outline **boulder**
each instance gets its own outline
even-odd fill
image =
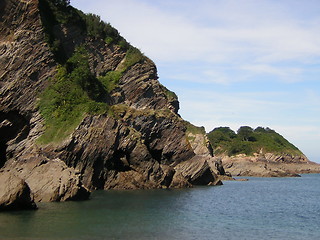
[[[34,196],[35,201],[38,202],[66,201],[71,200],[85,200],[89,198],[89,191],[83,187],[80,178],[80,174],[75,171],[75,169],[68,167],[64,162],[59,159],[53,159],[53,160],[41,158],[42,159],[33,159],[23,164],[20,162],[16,162],[16,165],[12,164],[7,166],[8,169],[12,169],[12,171],[15,171],[15,175],[25,180]]]
[[[37,207],[35,203],[29,187],[27,183],[23,180],[10,172],[1,172],[0,175],[0,210],[17,210],[36,209]]]
[[[178,176],[182,176],[191,185],[221,185],[222,183],[218,178],[216,174],[213,172],[208,163],[206,159],[209,156],[205,156],[197,155],[191,159],[187,161],[182,162],[175,166],[176,176],[177,177],[174,177],[171,185],[175,185],[177,180],[180,179]]]

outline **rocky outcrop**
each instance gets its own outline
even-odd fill
[[[216,182],[223,183],[220,181],[227,180],[235,180],[231,175],[230,173],[225,171],[221,158],[218,158],[214,156],[214,151],[212,146],[205,131],[204,127],[198,127],[186,121],[183,123],[186,125],[187,129],[187,137],[190,144],[190,145],[195,153],[205,159],[212,172],[215,174]]]
[[[30,188],[36,202],[60,201],[75,200],[86,200],[89,196],[89,191],[83,187],[80,178],[80,174],[73,169],[68,167],[64,162],[59,159],[47,159],[40,156],[38,158],[26,159],[24,163],[17,161],[13,161],[6,165],[6,168],[24,180]]]
[[[210,143],[206,133],[204,127],[198,127],[186,121],[184,123],[187,129],[187,137],[190,144],[192,148],[197,155],[208,155],[213,156],[213,149]]]
[[[183,162],[179,164],[175,167],[176,175],[178,176],[182,176],[189,181],[187,182],[190,183],[194,185],[221,185],[222,183],[218,178],[217,176],[212,170],[208,163],[211,157],[207,155],[205,156],[198,155],[188,161]],[[175,186],[176,184],[175,179],[173,179],[173,181],[172,185]]]
[[[81,121],[65,138],[56,142],[42,143],[37,139],[46,131],[46,123],[38,108],[38,102],[42,92],[49,86],[50,80],[55,78],[59,64],[56,53],[52,52],[53,47],[48,44],[48,34],[44,28],[45,14],[39,10],[39,6],[45,9],[46,0],[3,0],[0,5],[0,129],[1,136],[0,145],[0,166],[5,171],[10,171],[27,183],[36,201],[60,201],[86,199],[89,191],[97,189],[122,189],[183,187],[201,184],[218,184],[215,173],[210,168],[204,156],[194,156],[201,151],[193,150],[186,136],[186,128],[182,119],[177,113],[179,106],[178,101],[158,81],[157,70],[153,62],[145,57],[124,68],[128,51],[115,43],[108,43],[103,39],[88,35],[80,24],[69,22],[61,24],[56,22],[49,33],[55,37],[67,59],[80,44],[88,53],[88,61],[92,74],[97,78],[110,72],[122,73],[115,87],[98,101],[109,105],[110,111],[99,114],[84,113]]]
[[[0,172],[0,211],[11,210],[21,210],[36,209],[37,207],[34,201],[29,187],[25,181],[10,172]]]
[[[230,157],[226,156],[221,156],[222,160],[225,170],[229,172],[234,176],[246,176],[269,177],[287,177],[298,176],[303,173],[320,173],[320,165],[312,162],[308,160],[305,156],[298,155],[282,154],[267,153],[265,154],[257,154],[253,156],[247,156],[243,154],[238,155]]]

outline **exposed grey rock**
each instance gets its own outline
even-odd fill
[[[309,161],[306,157],[289,155],[290,154],[278,154],[268,153],[264,155],[248,156],[242,154],[237,156],[229,157],[225,156],[221,156],[223,164],[225,170],[229,172],[234,176],[246,176],[269,177],[288,177],[301,176],[298,174],[307,173],[320,173],[320,165]]]
[[[220,185],[222,184],[215,173],[212,171],[206,159],[208,157],[198,155],[187,161],[182,162],[176,166],[175,167],[176,174],[179,176],[180,175],[187,179],[188,183],[192,185]],[[173,182],[173,186],[175,184],[174,180]]]
[[[75,200],[86,200],[89,196],[89,191],[84,188],[80,180],[80,174],[76,172],[73,168],[69,168],[64,162],[58,159],[53,159],[53,160],[42,158],[32,160],[31,162],[29,158],[23,165],[19,162],[14,162],[10,165],[6,165],[6,169],[11,169],[15,174],[26,181],[30,188],[34,196],[36,202],[60,201]]]
[[[34,201],[29,187],[25,181],[10,172],[2,171],[0,173],[0,211],[9,210],[17,210],[36,209],[37,207]]]

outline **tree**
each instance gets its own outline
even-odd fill
[[[51,1],[54,5],[59,6],[68,7],[70,4],[70,0],[51,0]]]
[[[219,127],[214,129],[209,133],[220,132],[228,138],[230,138],[231,139],[236,137],[236,133],[228,127]]]
[[[208,133],[208,137],[211,143],[215,148],[219,143],[224,142],[231,142],[232,140],[232,139],[236,138],[236,133],[228,127],[219,127],[212,130],[212,131]]]
[[[237,134],[240,139],[244,141],[256,141],[256,138],[254,136],[253,129],[251,127],[247,126],[243,126],[238,129]]]
[[[267,132],[266,129],[260,126],[258,127],[254,130],[254,132],[259,133],[266,133]]]

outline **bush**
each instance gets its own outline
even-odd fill
[[[244,154],[249,155],[253,153],[253,148],[252,144],[248,143],[249,142],[235,141],[234,143],[229,146],[228,151],[227,151],[229,156],[240,154]]]
[[[38,140],[43,143],[48,143],[52,141],[59,141],[65,137],[79,124],[85,113],[96,114],[106,112],[109,108],[108,104],[103,100],[107,97],[107,93],[100,82],[94,77],[90,71],[88,60],[85,50],[80,48],[75,51],[74,55],[70,58],[64,66],[59,66],[58,71],[54,79],[51,80],[50,86],[46,88],[40,97],[39,108],[40,111],[45,120],[46,126],[45,134]]]
[[[122,75],[121,72],[117,71],[110,71],[104,76],[99,77],[99,81],[101,82],[108,93],[109,93],[114,89],[115,89],[119,82],[119,78],[120,79]]]
[[[101,20],[100,16],[91,13],[87,14],[80,13],[81,18],[82,18],[85,23],[85,26],[87,35],[95,38],[99,38],[104,40],[107,44],[109,44],[113,43],[119,45],[122,49],[126,50],[130,47],[126,40],[122,37],[121,36],[118,31],[109,24]]]
[[[105,40],[106,43],[111,44],[111,43],[119,45],[122,49],[127,50],[129,49],[129,45],[124,38],[120,36],[119,32],[108,23],[103,22],[98,15],[92,14],[86,14],[70,6],[70,1],[64,0],[39,0],[39,7],[41,19],[45,30],[46,36],[46,40],[49,45],[51,50],[55,57],[57,62],[64,64],[67,59],[62,46],[62,39],[59,39],[59,34],[55,34],[54,28],[58,29],[66,25],[72,24],[78,27],[85,34],[93,38]]]
[[[119,68],[119,71],[123,73],[124,72],[132,66],[139,62],[143,61],[145,58],[145,57],[140,51],[140,50],[132,46],[130,46],[126,54],[125,59],[125,60]]]
[[[194,125],[187,121],[184,121],[184,125],[186,126],[187,130],[187,132],[189,132],[193,134],[200,134],[204,135],[206,134],[205,129],[204,127],[199,127]]]

